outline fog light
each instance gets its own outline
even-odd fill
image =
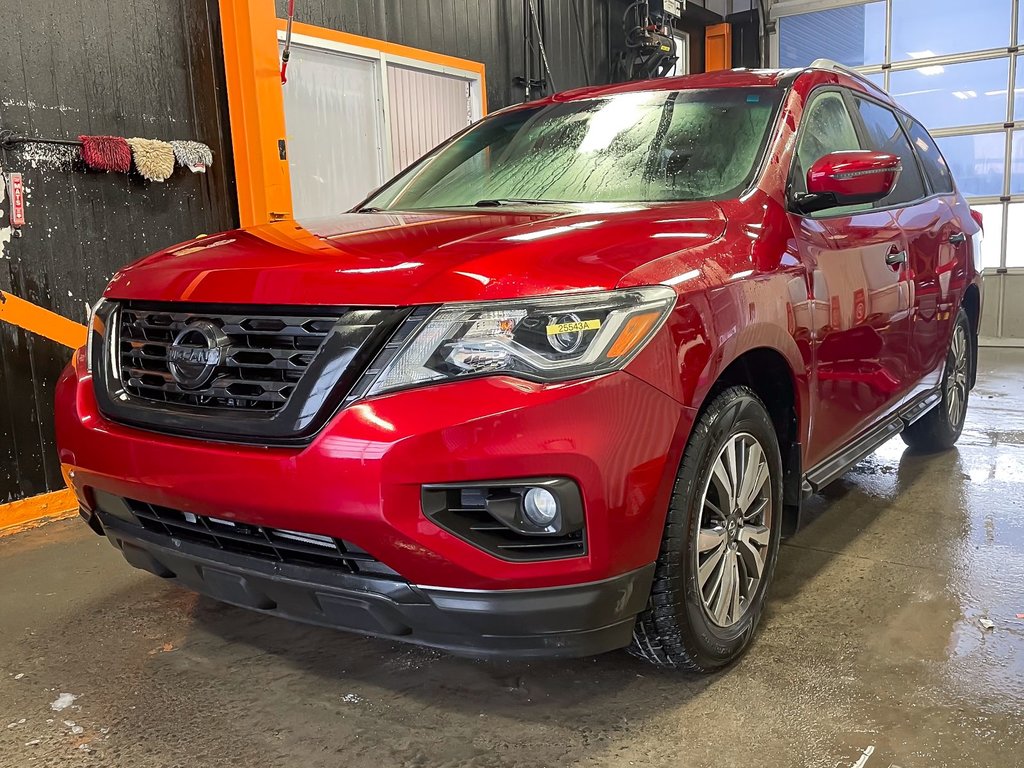
[[[524,511],[528,521],[541,528],[545,528],[552,524],[558,513],[558,504],[556,498],[549,490],[542,488],[530,488],[524,496]]]

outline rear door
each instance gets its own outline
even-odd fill
[[[962,222],[956,210],[952,176],[938,148],[922,125],[905,114],[898,114],[918,158],[931,194],[935,201],[934,207],[939,220],[924,236],[912,226],[915,216],[902,223],[910,240],[912,232],[918,234],[918,241],[927,247],[910,250],[910,265],[913,275],[915,296],[912,326],[912,350],[911,363],[919,380],[917,388],[921,390],[929,389],[939,384],[958,300],[954,276],[958,263],[962,265],[967,258],[971,244],[968,232],[974,232],[973,221]]]
[[[907,134],[895,112],[886,105],[859,95],[854,98],[868,148],[900,156],[903,168],[896,190],[875,206],[892,210],[900,231],[901,249],[906,261],[898,267],[902,288],[909,291],[909,311],[905,344],[901,350],[907,397],[935,385],[934,370],[940,363],[945,346],[940,340],[940,311],[939,270],[952,225],[950,207],[937,195],[933,195]]]
[[[909,291],[903,277],[902,263],[890,267],[886,261],[905,247],[891,209],[863,205],[829,209],[807,216],[799,216],[793,231],[807,232],[806,219],[813,219],[824,231],[826,238],[815,247],[804,241],[800,251],[810,276],[812,297],[811,310],[816,364],[811,386],[815,400],[805,460],[808,468],[823,460],[898,405],[906,388],[905,362],[908,329]],[[790,182],[792,195],[805,191],[806,170],[821,156],[835,151],[865,148],[862,126],[853,114],[855,107],[843,88],[816,89],[801,118],[796,156]]]

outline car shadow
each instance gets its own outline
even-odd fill
[[[208,631],[227,643],[251,649],[290,670],[297,670],[316,679],[318,684],[342,692],[356,687],[369,688],[386,697],[402,698],[405,707],[412,698],[420,706],[468,717],[513,718],[519,721],[543,723],[545,727],[620,729],[624,723],[648,719],[664,708],[675,708],[698,696],[726,672],[704,677],[673,670],[658,670],[622,651],[589,658],[534,661],[510,660],[476,660],[418,646],[297,623],[222,604],[201,596],[193,607],[194,628]]]
[[[467,717],[502,717],[554,727],[594,729],[595,733],[656,717],[659,712],[680,709],[746,663],[758,669],[756,660],[746,658],[724,671],[708,676],[655,668],[620,651],[593,658],[544,661],[474,660],[408,644],[300,624],[199,598],[192,608],[195,629],[210,633],[253,663],[253,659],[307,676],[325,691],[341,695],[355,687],[369,688],[386,699]],[[882,458],[874,454],[808,502],[808,521],[796,535],[784,542],[765,616],[767,621],[800,593],[801,587],[854,545],[866,529],[889,512],[900,494],[917,485],[933,458],[904,451],[894,458],[892,450]],[[800,548],[817,550],[817,558],[801,558]],[[950,452],[944,461],[956,463],[956,452]],[[758,652],[756,639],[751,657]]]
[[[852,468],[844,475],[805,501],[801,528],[795,535],[783,540],[771,594],[765,611],[770,615],[785,608],[785,603],[799,595],[805,585],[836,558],[850,553],[873,526],[895,512],[896,507],[907,502],[906,494],[922,492],[927,473],[959,472],[960,455],[956,449],[941,453],[926,453],[903,447],[899,438],[895,438]],[[801,550],[812,550],[826,557],[800,558]],[[878,552],[877,557],[883,560],[892,553]]]

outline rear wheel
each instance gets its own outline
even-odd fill
[[[676,480],[648,607],[638,618],[630,652],[655,664],[704,672],[714,671],[736,659],[748,646],[758,622],[775,565],[779,541],[782,505],[782,461],[776,431],[764,406],[752,389],[734,386],[718,395],[701,415],[690,438]]]
[[[952,333],[941,386],[941,402],[924,416],[909,426],[901,433],[905,443],[912,448],[924,452],[937,452],[952,448],[959,438],[965,422],[970,390],[972,356],[970,326],[965,312],[961,309],[957,316]]]

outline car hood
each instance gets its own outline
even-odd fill
[[[193,240],[149,256],[115,274],[105,294],[109,299],[217,303],[325,305],[404,305],[513,298],[568,291],[614,289],[629,272],[653,260],[710,243],[724,232],[725,218],[720,207],[711,201],[643,206],[626,204],[434,211],[430,212],[346,214],[313,222],[285,221]]]

